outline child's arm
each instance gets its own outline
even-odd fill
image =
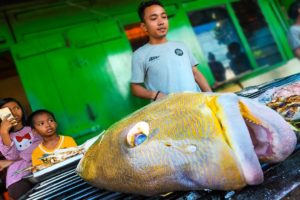
[[[18,150],[16,148],[10,137],[9,129],[10,130],[12,126],[12,125],[11,121],[7,118],[9,117],[5,117],[2,121],[0,125],[0,150],[3,156],[8,160],[18,160],[20,159]]]
[[[4,145],[9,146],[11,145],[12,141],[9,134],[9,130],[12,128],[14,119],[9,116],[5,116],[2,120],[0,126],[0,132],[1,138],[3,142]]]
[[[16,148],[13,142],[12,142],[10,146],[5,146],[7,145],[3,144],[2,138],[0,138],[0,150],[3,156],[8,160],[15,160],[13,161],[19,160],[21,159],[19,153],[19,152]]]
[[[11,165],[14,161],[8,160],[0,160],[0,171],[2,171]]]

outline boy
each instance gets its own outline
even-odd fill
[[[177,42],[172,42],[167,40],[166,37],[168,30],[168,18],[163,6],[160,1],[154,0],[142,2],[139,7],[138,12],[141,22],[141,28],[149,35],[149,42],[135,51],[133,54],[132,65],[131,90],[134,95],[143,98],[155,100],[160,98],[165,95],[176,92],[190,91],[194,92],[201,91],[210,92],[211,89],[205,78],[196,67],[198,63],[184,44]],[[145,87],[141,85],[144,83]]]
[[[33,166],[37,166],[45,163],[40,159],[45,155],[54,153],[54,151],[59,149],[78,146],[77,145],[73,138],[68,136],[64,136],[58,135],[56,131],[57,127],[57,124],[54,115],[50,111],[46,110],[37,110],[30,115],[28,120],[33,131],[34,132],[38,134],[42,137],[42,141],[40,145],[36,148],[33,150],[32,157],[32,164]]]

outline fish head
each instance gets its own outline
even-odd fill
[[[241,99],[235,95],[195,93],[182,93],[170,95],[137,111],[111,126],[89,149],[78,165],[77,170],[80,176],[95,186],[109,190],[147,195],[159,194],[172,191],[204,189],[229,190],[241,188],[248,184],[252,185],[261,183],[263,179],[263,174],[258,158],[263,158],[276,159],[287,156],[288,150],[283,153],[273,150],[274,154],[265,156],[261,151],[258,157],[252,140],[259,143],[261,139],[254,140],[261,129],[247,121],[247,116],[257,123],[261,118],[259,113],[250,112],[257,104],[247,100]],[[281,117],[276,113],[272,112],[272,117]],[[272,109],[261,106],[268,112]],[[290,128],[279,124],[280,127]],[[291,139],[286,142],[292,143]]]

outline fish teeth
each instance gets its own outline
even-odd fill
[[[251,120],[247,118],[246,119],[247,121],[253,123],[257,125],[260,125],[261,127],[261,124],[253,121],[254,120]]]

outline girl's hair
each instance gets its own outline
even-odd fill
[[[6,104],[10,102],[14,102],[21,108],[22,112],[22,117],[21,122],[22,120],[22,125],[25,126],[26,124],[26,113],[24,108],[21,103],[17,100],[13,98],[10,97],[6,98],[0,99],[0,108],[1,108]]]
[[[37,110],[31,113],[28,118],[28,124],[32,127],[30,128],[34,128],[34,118],[39,115],[44,114],[49,114],[54,120],[55,121],[56,121],[55,117],[53,113],[45,109],[39,109],[41,110]]]
[[[138,10],[138,14],[141,21],[142,22],[144,22],[144,12],[146,8],[151,6],[154,5],[158,5],[162,7],[164,7],[162,3],[158,0],[146,0],[142,1],[139,5]]]

